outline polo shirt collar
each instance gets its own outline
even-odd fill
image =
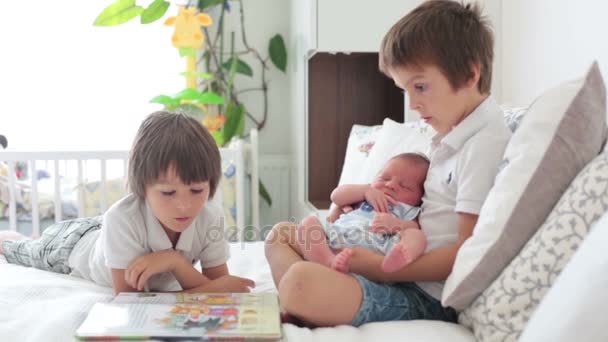
[[[488,96],[485,100],[480,103],[475,110],[449,132],[443,136],[438,135],[432,138],[434,143],[440,140],[444,144],[450,146],[453,150],[458,150],[463,146],[466,141],[488,124],[494,114],[499,111],[499,106],[491,96]]]
[[[158,219],[154,215],[152,210],[150,207],[148,202],[146,200],[145,209],[145,226],[147,231],[148,243],[152,251],[155,252],[173,248],[170,240]],[[194,237],[194,233],[196,222],[196,218],[187,229],[181,233],[177,243],[175,249],[187,252],[191,252]]]

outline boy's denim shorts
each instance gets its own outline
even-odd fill
[[[359,326],[371,322],[424,319],[427,320],[438,320],[450,322],[457,322],[457,312],[452,308],[442,306],[440,301],[425,292],[413,282],[395,283],[376,283],[356,274],[351,274],[358,280],[363,292],[363,296],[361,305],[357,314],[351,323],[354,326]]]
[[[90,218],[81,218],[59,222],[47,227],[39,239],[32,240],[30,239],[13,241],[9,240],[3,242],[2,245],[5,257],[9,263],[32,267],[53,272],[69,274],[72,270],[68,265],[69,256],[77,242],[86,234],[96,230],[101,229],[102,216]]]

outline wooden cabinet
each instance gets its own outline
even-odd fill
[[[378,71],[377,53],[383,36],[395,22],[423,1],[421,0],[291,0],[291,38],[290,45],[293,50],[292,61],[292,114],[291,133],[294,171],[292,175],[292,216],[297,220],[315,210],[328,208],[330,202],[329,195],[337,184],[342,167],[349,133],[353,124],[373,125],[382,123],[383,118],[390,117],[397,121],[403,121],[403,95],[390,79]]]

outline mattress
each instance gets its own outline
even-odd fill
[[[0,340],[4,342],[41,341],[75,341],[73,335],[94,303],[110,301],[113,295],[112,288],[102,287],[87,281],[73,277],[9,264],[0,255]],[[367,324],[358,328],[347,326],[312,329],[298,327],[291,324],[283,324],[284,341],[323,341],[334,342],[339,339],[343,341],[403,341],[413,337],[417,342],[432,341],[475,341],[472,333],[463,327],[455,324],[427,321],[412,321],[410,322],[387,322]],[[252,279],[257,283],[254,292],[276,291],[271,276],[270,270],[264,256],[263,242],[231,243],[231,258],[228,265],[232,274]]]

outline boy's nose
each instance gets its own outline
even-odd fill
[[[188,200],[180,199],[178,199],[176,205],[177,208],[181,210],[185,210],[189,208],[190,206],[190,204]]]

